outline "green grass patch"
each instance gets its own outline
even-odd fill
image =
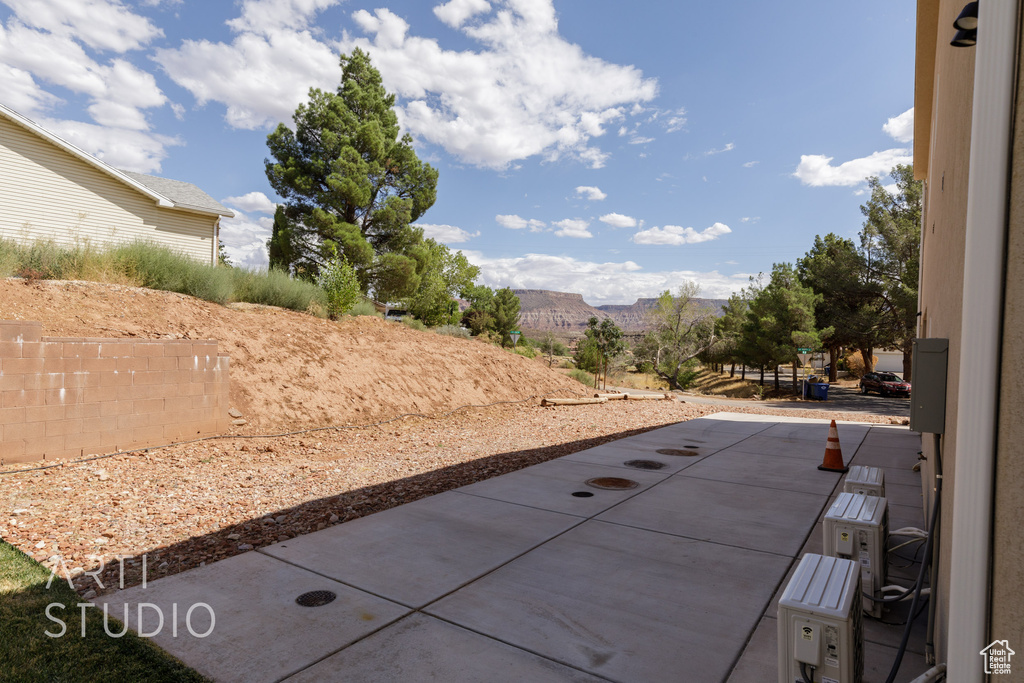
[[[103,250],[88,245],[62,246],[50,241],[38,241],[27,245],[6,239],[0,239],[0,277],[18,276],[33,279],[58,280],[78,280],[130,285],[180,293],[220,304],[232,301],[275,306],[322,315],[327,307],[327,297],[323,290],[315,284],[294,278],[281,271],[252,271],[244,269],[215,266],[200,262],[166,247],[143,242],[128,243]]]
[[[85,637],[81,637],[82,611],[76,605],[86,602],[61,579],[55,578],[47,590],[49,571],[9,544],[0,540],[0,680],[32,682],[150,681],[198,682],[207,680],[147,640],[129,632],[118,639],[105,634],[102,608],[85,609]],[[61,625],[46,616],[47,606],[55,603],[65,604],[66,609],[51,608],[51,616],[66,623],[66,632],[60,637],[48,637],[45,632],[60,633]],[[118,633],[124,628],[118,620],[110,619],[107,626],[111,632]]]
[[[593,388],[596,380],[592,374],[584,370],[576,368],[569,371],[567,375],[588,387]]]
[[[242,269],[231,269],[233,289],[232,300],[280,307],[300,311],[327,310],[327,297],[321,288],[309,282],[293,278],[281,270],[253,271]]]
[[[434,332],[438,334],[466,339],[470,339],[470,331],[459,326],[450,324],[448,325],[444,325],[434,328]]]
[[[378,312],[372,302],[365,299],[361,299],[354,304],[349,310],[347,314],[351,316],[373,316],[383,318],[382,314]]]

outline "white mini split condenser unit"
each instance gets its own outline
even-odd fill
[[[824,535],[823,542],[825,555],[856,561],[860,564],[864,592],[879,597],[886,577],[887,565],[888,512],[886,498],[843,492],[838,497],[826,514],[823,521]],[[881,616],[882,603],[864,598],[864,610],[875,617]]]
[[[807,553],[799,563],[780,600],[777,615],[778,641],[779,683],[861,683],[864,669],[863,624],[860,596],[861,584],[859,564],[855,561]]]
[[[850,466],[849,471],[844,481],[844,492],[881,497],[885,497],[884,472],[881,468],[865,466]]]

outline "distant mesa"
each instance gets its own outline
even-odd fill
[[[519,297],[521,306],[521,319],[520,326],[526,330],[543,332],[550,331],[562,335],[576,336],[586,329],[588,320],[593,316],[601,320],[609,317],[626,332],[643,332],[646,328],[646,314],[658,301],[654,298],[641,298],[631,305],[612,305],[592,306],[584,301],[582,294],[530,289],[512,290]],[[718,316],[727,300],[723,299],[696,299],[701,303],[713,307]]]

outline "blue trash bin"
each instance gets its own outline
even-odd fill
[[[811,385],[812,391],[811,393],[813,398],[825,401],[828,399],[828,395],[829,383],[818,383]]]

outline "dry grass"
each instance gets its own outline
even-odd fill
[[[741,379],[739,373],[731,378],[728,373],[717,373],[702,367],[691,385],[690,389],[696,393],[734,398],[752,398],[759,394],[757,382],[750,379],[745,380]]]

